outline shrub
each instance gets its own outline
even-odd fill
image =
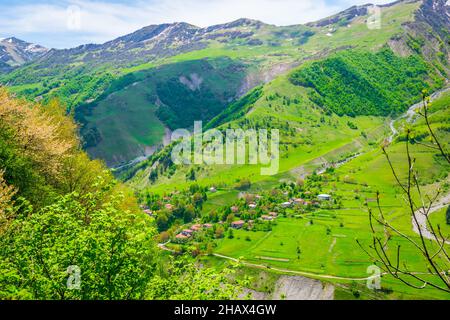
[[[240,190],[248,190],[251,186],[251,181],[247,179],[243,179],[236,183],[235,188],[235,189]]]

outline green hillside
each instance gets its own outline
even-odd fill
[[[377,144],[387,128],[383,123],[388,122],[387,115],[395,116],[417,102],[424,88],[438,88],[443,85],[444,78],[437,75],[432,66],[416,55],[408,58],[397,57],[389,49],[383,49],[377,53],[372,53],[349,50],[337,54],[337,58],[327,58],[312,65],[327,64],[331,61],[347,61],[343,68],[334,69],[332,77],[326,68],[315,69],[309,65],[299,67],[288,74],[280,77],[261,88],[257,88],[227,108],[210,122],[206,128],[218,127],[223,130],[230,128],[264,128],[279,129],[281,133],[281,155],[279,176],[294,170],[306,162],[332,152],[336,153],[339,158]],[[161,160],[159,155],[155,156],[124,173],[124,177],[136,174],[132,181],[140,188],[151,184],[153,189],[158,190],[158,184],[165,190],[189,184],[185,177],[190,168],[181,167],[172,165],[161,169],[158,181],[153,182],[148,179],[154,164]],[[277,180],[257,175],[261,167],[255,166],[219,166],[215,168],[197,168],[197,179],[205,184],[231,185],[240,179]],[[309,73],[321,86],[323,97],[311,89],[309,84],[303,83],[298,78]],[[167,149],[160,153],[167,157]],[[393,61],[393,68],[388,61]],[[330,84],[326,79],[332,79]],[[350,68],[354,73],[349,73]]]
[[[336,54],[327,59],[306,65],[292,74],[290,79],[294,84],[314,89],[309,95],[310,99],[323,108],[339,115],[347,114],[352,116],[361,115],[375,115],[380,116],[395,115],[405,111],[408,107],[418,100],[422,89],[434,89],[443,85],[443,78],[437,78],[420,56],[412,55],[406,58],[397,57],[389,48],[376,53],[358,52],[350,50]]]
[[[104,159],[108,165],[115,165],[132,160],[138,156],[148,154],[153,149],[162,144],[165,132],[179,128],[190,128],[196,120],[208,121],[223,109],[229,102],[235,98],[246,69],[245,65],[227,58],[219,58],[210,60],[195,60],[171,64],[152,69],[131,74],[113,83],[113,89],[107,91],[95,102],[79,106],[76,110],[75,115],[82,125],[81,133],[84,139],[84,145],[91,157]]]
[[[201,29],[185,24],[163,25],[157,28],[152,26],[102,45],[90,45],[68,50],[51,52],[48,58],[30,64],[0,77],[0,83],[8,84],[13,92],[31,99],[49,99],[56,96],[76,113],[83,126],[82,133],[86,148],[92,156],[101,158],[111,166],[116,166],[146,154],[160,145],[164,136],[163,124],[170,129],[192,127],[192,117],[208,109],[204,116],[195,119],[210,120],[224,110],[227,106],[255,87],[284,74],[294,67],[313,59],[322,59],[349,48],[356,48],[366,51],[377,51],[396,37],[404,37],[405,30],[402,25],[414,20],[414,14],[421,2],[408,2],[382,8],[383,29],[375,30],[368,29],[366,21],[367,7],[361,7],[359,15],[350,10],[344,18],[332,19],[327,23],[278,27],[251,20],[243,19],[227,24]],[[191,68],[195,74],[209,75],[200,90],[191,92],[179,79],[183,75],[190,82]],[[152,46],[151,41],[136,45],[137,40],[152,36],[164,28],[167,33],[160,44]],[[181,32],[185,34],[200,34],[189,40],[196,45],[183,45],[173,39]],[[124,106],[147,113],[139,119],[119,112]],[[141,91],[154,90],[148,95],[135,94],[131,85],[144,80]],[[166,101],[155,99],[161,95],[166,96]],[[206,67],[203,71],[198,70],[209,63],[213,66]],[[214,87],[223,86],[222,92]],[[192,108],[199,112],[190,114]],[[167,94],[169,90],[177,94]],[[118,99],[113,99],[116,91]]]

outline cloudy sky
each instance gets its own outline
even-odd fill
[[[338,12],[356,4],[364,4],[368,2],[376,4],[392,2],[394,0],[146,0],[97,0],[93,1],[83,0],[0,0],[0,39],[13,36],[27,41],[41,44],[48,47],[59,48],[66,48],[88,43],[102,43],[151,24],[184,21],[201,27],[228,22],[244,17],[261,20],[267,23],[279,25],[289,25],[310,22]]]

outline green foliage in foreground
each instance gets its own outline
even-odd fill
[[[147,284],[153,274],[155,263],[158,257],[152,237],[153,229],[145,215],[122,212],[118,207],[122,198],[113,198],[105,203],[104,198],[108,188],[104,186],[97,192],[80,196],[73,194],[62,197],[55,203],[36,212],[25,204],[15,209],[13,221],[3,236],[0,252],[2,264],[2,271],[0,275],[3,290],[0,294],[1,298],[68,299],[143,299]],[[79,266],[81,273],[81,283],[80,290],[70,290],[67,285],[69,266]]]
[[[147,299],[156,300],[220,300],[237,299],[242,293],[242,287],[247,284],[246,279],[242,280],[232,280],[236,271],[237,264],[231,268],[225,268],[219,273],[213,268],[204,267],[200,268],[188,259],[184,257],[177,259],[171,259],[164,267],[166,276],[157,276],[153,278],[149,284],[146,296]]]
[[[300,69],[292,74],[290,79],[292,83],[314,89],[310,94],[310,99],[320,106],[339,115],[370,115],[383,116],[400,113],[419,99],[418,93],[424,88],[430,88],[428,82],[430,78],[434,77],[427,65],[419,56],[415,55],[405,58],[398,57],[390,49],[384,49],[377,53],[363,52],[352,50],[347,50],[323,60],[314,62]],[[431,81],[433,87],[442,85],[441,80],[437,78]]]
[[[62,197],[56,203],[36,212],[26,202],[14,209],[14,220],[2,236],[2,244],[0,248],[0,299],[80,299],[84,300],[151,299],[235,299],[242,290],[241,283],[232,283],[230,276],[234,273],[234,269],[226,268],[220,273],[213,269],[198,266],[187,256],[167,261],[161,256],[152,238],[155,233],[150,218],[140,213],[136,214],[121,211],[118,207],[122,200],[120,196],[104,203],[104,198],[109,187],[100,183],[101,191],[83,196],[72,194]],[[69,288],[67,283],[76,284],[69,279],[71,265],[80,269],[80,289]]]
[[[135,199],[126,187],[116,182],[101,163],[89,160],[86,154],[79,149],[72,120],[63,115],[60,105],[56,103],[44,106],[32,105],[13,98],[4,90],[0,90],[0,197],[0,299],[150,299],[167,298],[175,299],[214,298],[233,299],[241,288],[225,278],[229,269],[219,275],[213,270],[196,265],[186,259],[167,263],[152,238],[156,233],[154,220],[139,210]],[[179,288],[174,285],[184,281],[187,285]],[[196,286],[188,286],[189,281],[196,281]],[[159,288],[168,288],[172,284],[163,295]],[[81,278],[77,286],[77,270]]]

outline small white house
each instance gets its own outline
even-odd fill
[[[285,202],[280,205],[284,208],[288,208],[291,207],[292,203],[290,202]]]
[[[330,201],[331,199],[331,195],[325,194],[320,194],[317,196],[318,200],[323,201]]]

